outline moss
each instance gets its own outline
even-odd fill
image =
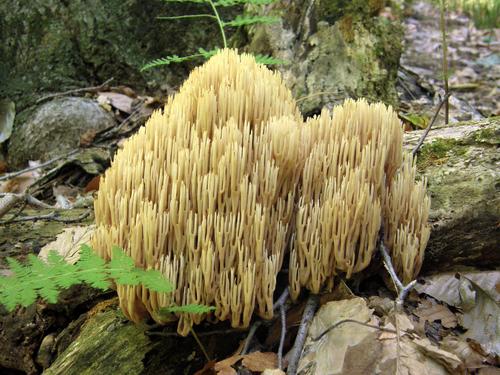
[[[479,143],[493,145],[498,146],[500,143],[500,128],[498,127],[487,127],[489,128],[482,129],[472,134],[471,138],[475,143]]]
[[[417,158],[417,167],[419,171],[422,171],[431,165],[439,165],[444,163],[448,160],[450,156],[458,156],[466,154],[466,147],[459,141],[452,139],[445,139],[442,138],[434,140],[433,142],[423,145]]]

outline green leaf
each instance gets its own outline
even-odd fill
[[[194,304],[186,304],[188,305],[179,306],[175,306],[165,307],[161,309],[160,310],[160,314],[177,313],[182,313],[201,314],[208,313],[215,310],[215,307],[211,306],[207,306]]]
[[[223,22],[223,26],[227,26],[234,27],[249,25],[254,24],[266,24],[275,23],[280,21],[280,17],[266,16],[244,16],[239,15],[235,19],[231,21]]]
[[[156,67],[166,65],[173,63],[179,63],[195,59],[201,57],[207,59],[211,57],[217,53],[220,49],[215,49],[207,51],[200,47],[197,54],[180,57],[176,55],[168,56],[164,58],[154,60],[150,62],[143,66],[140,70],[142,71]]]
[[[285,65],[289,63],[285,60],[278,59],[271,56],[258,54],[259,55],[254,55],[256,62],[261,64],[268,65]]]
[[[246,4],[255,5],[268,5],[277,1],[278,0],[219,0],[214,2],[215,7],[220,6],[225,7],[239,5],[248,5]]]
[[[201,3],[208,3],[209,5],[209,0],[162,0],[165,2],[171,2],[188,3],[196,3],[200,4]]]
[[[110,286],[109,280],[113,277],[118,284],[133,285],[143,284],[147,288],[159,292],[173,292],[173,287],[159,271],[136,268],[133,259],[126,255],[124,251],[118,247],[113,247],[113,259],[108,264],[87,245],[82,245],[80,251],[80,260],[74,265],[66,263],[62,257],[54,251],[49,252],[46,263],[33,255],[28,255],[28,262],[24,265],[12,258],[7,259],[12,275],[6,276],[0,276],[0,301],[9,311],[14,309],[17,305],[27,306],[35,302],[37,298],[41,297],[51,303],[55,303],[61,290],[83,282],[87,283],[94,287],[105,290]]]

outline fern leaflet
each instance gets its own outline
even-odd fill
[[[50,252],[46,263],[33,255],[29,255],[27,264],[23,265],[14,259],[7,259],[12,275],[8,276],[0,276],[0,303],[11,311],[18,305],[27,306],[35,302],[39,296],[51,303],[55,303],[61,290],[76,284],[86,283],[98,289],[107,290],[110,286],[110,279],[114,279],[118,284],[127,285],[135,285],[142,284],[152,290],[159,292],[172,292],[173,286],[156,270],[145,270],[135,267],[133,260],[125,254],[123,250],[117,247],[113,248],[113,259],[108,264],[101,258],[87,245],[82,245],[80,252],[80,260],[74,265],[66,263],[63,257],[55,252]]]

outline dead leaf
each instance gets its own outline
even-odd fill
[[[365,323],[370,322],[373,318],[373,310],[369,309],[364,299],[357,297],[353,299],[329,302],[321,307],[314,318],[310,327],[303,354],[299,362],[298,372],[311,366],[315,367],[317,374],[326,374],[333,375],[342,373],[343,363],[347,351],[360,344],[368,336],[373,334],[374,329],[353,323],[346,323],[338,326],[324,335],[321,339],[314,341],[311,339],[321,335],[330,327],[343,320],[348,319],[353,319]]]
[[[82,244],[89,242],[95,226],[77,226],[75,227],[65,228],[63,232],[58,235],[55,240],[49,243],[42,248],[38,256],[43,260],[47,260],[48,255],[51,250],[55,251],[64,258],[66,262],[73,264],[77,262],[79,258],[79,251]]]
[[[468,343],[453,336],[446,336],[440,343],[440,347],[445,350],[454,354],[463,361],[464,365],[467,369],[474,369],[483,367],[486,358],[482,355],[471,348],[471,347]]]
[[[40,173],[37,169],[28,171],[20,175],[7,180],[0,183],[0,193],[24,193],[30,185],[40,177]],[[40,165],[40,161],[29,161],[29,167],[31,168]]]
[[[405,331],[409,331],[413,325],[407,316],[399,313],[396,317],[398,323],[398,327],[401,335],[398,342],[396,334],[385,332],[381,333],[378,340],[383,344],[382,353],[376,366],[372,373],[390,374],[421,375],[421,374],[434,375],[465,374],[461,360],[453,354],[440,349],[431,343],[427,338],[423,339],[411,335],[403,334]],[[390,329],[396,329],[392,323],[387,323],[383,328]],[[452,373],[447,369],[453,368]]]
[[[210,361],[206,363],[205,363],[204,367],[201,369],[195,372],[194,375],[215,375],[216,373],[214,370],[215,361]]]
[[[239,361],[244,356],[237,354],[218,362],[214,365],[214,370],[219,373],[219,372],[228,367],[230,367]]]
[[[263,371],[261,375],[286,375],[286,374],[283,370],[277,369],[267,369]]]
[[[457,316],[449,310],[450,309],[446,306],[426,299],[421,301],[414,313],[417,316],[423,321],[427,321],[431,323],[439,320],[444,328],[453,328],[457,326]]]
[[[499,368],[491,367],[487,367],[485,368],[481,368],[478,373],[478,375],[500,375],[500,370]]]
[[[355,346],[347,351],[343,363],[342,374],[367,374],[372,373],[372,371],[379,359],[382,351],[382,346],[381,341],[377,340],[378,332],[374,330],[370,333],[365,338]]]
[[[440,301],[446,302],[448,305],[463,308],[463,300],[460,295],[460,282],[455,273],[445,273],[423,278],[424,284],[416,284],[415,289],[420,293],[424,293],[431,296]],[[486,271],[482,272],[463,272],[459,274],[473,281],[478,285],[497,302],[500,302],[500,271]]]
[[[475,293],[475,302],[474,306],[463,314],[460,324],[468,330],[463,335],[463,337],[473,339],[480,343],[483,348],[487,353],[495,355],[500,355],[500,308],[497,302],[477,284],[471,280],[465,277],[461,277],[461,280],[469,283],[470,287]]]
[[[230,367],[225,367],[216,373],[219,375],[237,375],[237,371],[234,368]]]
[[[98,101],[99,103],[103,102],[104,103],[109,103],[113,107],[127,114],[132,114],[132,103],[134,98],[128,96],[120,93],[112,92],[99,92]]]
[[[423,339],[415,339],[412,341],[418,348],[428,358],[432,358],[438,363],[445,367],[451,374],[465,373],[462,361],[454,354],[441,349],[431,343],[429,339],[425,338]]]
[[[276,353],[272,352],[263,352],[258,351],[250,353],[244,356],[242,363],[242,365],[251,371],[257,372],[261,372],[267,369],[274,369],[278,367],[278,358]]]
[[[97,191],[99,188],[100,178],[99,174],[98,176],[94,176],[87,184],[84,189],[84,192],[87,193],[93,191]]]

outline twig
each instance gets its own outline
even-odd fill
[[[283,351],[286,333],[286,310],[284,305],[282,304],[280,307],[281,329],[280,339],[278,351],[278,367],[281,371],[283,368]]]
[[[14,219],[15,220],[8,220],[4,222],[0,222],[0,224],[13,223],[17,222],[34,221],[43,220],[60,222],[65,223],[69,223],[78,222],[86,218],[90,213],[90,211],[86,211],[81,215],[75,218],[68,219],[64,218],[61,218],[57,212],[53,212],[45,215],[31,216],[26,216]]]
[[[258,320],[251,326],[246,339],[245,344],[243,348],[240,353],[240,355],[244,355],[247,354],[250,348],[250,344],[258,328],[262,325],[262,321]]]
[[[319,304],[319,296],[315,294],[311,294],[308,299],[305,308],[299,328],[292,351],[289,361],[288,369],[286,374],[292,375],[296,375],[298,367],[299,360],[302,353],[303,348],[306,338],[309,327],[313,317]]]
[[[418,152],[420,148],[423,144],[427,136],[436,120],[439,113],[443,105],[450,95],[450,93],[445,93],[445,95],[442,100],[441,100],[433,117],[417,144],[412,151],[412,155],[415,156]]]
[[[28,194],[5,193],[5,194],[0,195],[0,218],[9,212],[17,203],[22,202],[24,203],[24,205],[28,204],[43,208],[55,208],[39,200]],[[14,215],[14,217],[18,215],[22,210],[22,209]],[[13,218],[11,218],[7,221],[12,221]]]
[[[281,370],[283,366],[283,351],[286,333],[286,308],[287,310],[286,302],[288,298],[289,294],[289,288],[287,287],[280,296],[273,306],[273,310],[279,309],[280,316],[281,322],[281,329],[279,346],[278,351],[278,368]]]
[[[449,92],[448,75],[447,49],[446,20],[445,15],[446,17],[447,5],[447,0],[441,0],[440,15],[440,25],[442,36],[442,52],[443,50],[442,60],[443,76],[445,95],[445,124],[447,125],[449,122],[449,105],[448,96]]]
[[[1,176],[0,177],[0,181],[6,180],[20,175],[27,172],[42,168],[51,164],[59,160],[66,158],[75,154],[81,150],[75,149],[63,155],[56,157],[45,162],[39,165],[27,168],[14,172],[5,174]]]
[[[316,337],[310,339],[313,341],[317,341],[319,340],[331,331],[341,325],[347,323],[353,323],[361,325],[367,327],[376,329],[384,332],[397,333],[397,331],[395,330],[382,327],[362,322],[352,319],[345,319],[339,321],[333,325],[328,328],[319,335]]]
[[[380,250],[382,254],[384,264],[392,280],[396,287],[398,294],[397,298],[395,302],[396,306],[396,311],[402,311],[403,304],[406,297],[409,292],[415,285],[417,281],[415,279],[406,285],[403,284],[398,277],[392,264],[390,256],[387,249],[384,244],[382,238],[380,241]]]
[[[289,295],[289,291],[288,286],[282,293],[278,299],[274,304],[273,306],[273,310],[277,310],[279,308],[284,305]]]
[[[89,91],[93,91],[98,90],[102,88],[112,81],[115,78],[111,77],[100,85],[82,88],[74,89],[63,92],[51,94],[45,96],[39,99],[34,103],[38,104],[48,99],[51,99],[57,97],[64,96],[77,93]]]
[[[193,328],[191,326],[190,331],[195,340],[199,346],[205,358],[209,363],[211,360],[208,354],[200,340],[196,334]]]

